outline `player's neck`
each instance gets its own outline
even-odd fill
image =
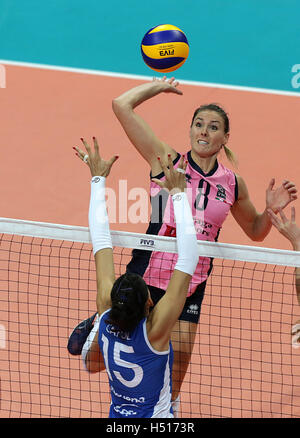
[[[213,154],[212,156],[206,157],[202,157],[200,156],[192,150],[191,152],[191,156],[194,162],[200,167],[203,172],[207,174],[208,173],[214,168],[218,154]]]

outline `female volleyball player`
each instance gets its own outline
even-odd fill
[[[96,265],[98,322],[90,334],[82,352],[82,358],[87,369],[91,372],[100,371],[105,366],[109,379],[112,400],[109,417],[130,418],[172,418],[171,392],[172,384],[172,368],[173,354],[170,339],[172,330],[184,306],[189,284],[198,262],[197,240],[191,211],[185,191],[185,174],[186,164],[182,158],[177,169],[173,168],[172,159],[168,159],[168,168],[161,159],[160,165],[165,177],[165,182],[158,180],[157,184],[163,189],[167,189],[171,196],[177,228],[178,259],[163,297],[150,313],[150,309],[153,305],[149,290],[144,280],[137,274],[126,273],[115,280],[112,244],[105,202],[105,182],[116,157],[107,162],[101,159],[96,138],[93,152],[84,140],[87,155],[77,147],[77,155],[88,164],[92,175],[89,214],[89,225]],[[100,349],[104,362],[101,360]]]
[[[230,211],[239,225],[252,240],[262,241],[269,232],[272,224],[267,213],[267,208],[277,211],[279,207],[283,208],[296,197],[296,188],[292,182],[286,181],[274,190],[275,182],[273,178],[266,192],[266,210],[259,215],[251,202],[244,180],[218,161],[219,153],[223,148],[229,160],[234,161],[234,155],[227,146],[229,135],[229,120],[224,110],[216,105],[210,104],[199,107],[194,113],[190,128],[191,150],[187,153],[188,163],[186,172],[188,193],[198,239],[216,241],[222,225]],[[156,136],[150,127],[134,109],[142,103],[161,93],[183,94],[174,78],[164,78],[140,85],[130,90],[113,100],[113,110],[128,137],[137,150],[151,167],[151,175],[163,181],[164,176],[155,156],[159,155],[165,159],[169,154],[175,168],[179,164],[180,154]],[[172,340],[174,348],[173,389],[173,401],[177,399],[190,359],[195,337],[206,281],[212,267],[210,259],[201,258],[189,287],[188,296],[185,307],[173,332]],[[135,250],[127,271],[139,273],[148,284],[154,304],[163,295],[175,261],[173,257],[165,253],[165,259],[169,259],[169,267],[162,272],[157,253]],[[176,236],[176,230],[170,200],[164,193],[159,191],[155,185],[151,183],[150,190],[152,209],[150,224],[146,233]]]
[[[268,210],[268,213],[273,224],[283,236],[285,236],[291,243],[295,251],[300,251],[300,229],[297,225],[295,221],[296,217],[295,213],[295,209],[296,208],[292,207],[291,212],[291,218],[289,221],[281,209],[279,209],[279,212],[281,219],[271,210]],[[295,348],[300,348],[300,318],[292,328],[292,346]],[[295,271],[295,281],[297,297],[300,306],[300,268],[296,266]]]
[[[223,148],[229,160],[234,161],[234,155],[227,146],[229,135],[229,120],[224,110],[215,104],[200,106],[194,113],[190,128],[191,150],[187,153],[188,163],[186,171],[187,190],[198,239],[214,241],[218,239],[220,230],[230,210],[239,225],[252,240],[262,241],[269,232],[272,225],[267,212],[267,207],[277,212],[279,206],[283,208],[297,197],[295,185],[289,181],[284,181],[282,185],[274,189],[275,180],[271,181],[266,191],[266,209],[259,215],[251,202],[246,185],[242,177],[237,175],[218,161],[219,153]],[[137,106],[161,93],[183,94],[174,78],[168,80],[164,77],[131,89],[113,101],[113,110],[129,138],[137,150],[149,164],[151,168],[151,174],[163,182],[164,176],[156,157],[159,155],[166,160],[169,154],[175,169],[178,165],[181,155],[167,144],[159,139],[148,125],[135,110]],[[178,396],[190,359],[194,343],[206,282],[212,267],[211,259],[201,257],[189,287],[186,303],[172,334],[172,340],[174,349],[173,390],[174,409],[179,405]],[[166,262],[162,269],[160,259],[162,255],[154,252],[134,250],[132,259],[128,266],[128,272],[139,273],[147,283],[154,305],[164,294],[177,258],[168,254],[162,254]],[[171,236],[176,236],[176,229],[170,197],[151,181],[150,190],[152,209],[151,218],[147,233]],[[80,354],[82,347],[92,326],[93,317],[78,325],[70,337],[68,348],[71,354]]]

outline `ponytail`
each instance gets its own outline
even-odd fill
[[[238,161],[236,157],[236,156],[232,150],[225,145],[224,146],[224,150],[227,158],[232,165],[237,168],[238,166]]]
[[[148,298],[148,288],[142,277],[136,274],[126,273],[117,279],[114,284],[111,293],[112,306],[107,319],[105,322],[113,326],[112,330],[127,332],[132,332],[138,324],[145,316],[145,305]]]

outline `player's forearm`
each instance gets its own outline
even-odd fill
[[[296,287],[297,299],[300,306],[300,267],[296,267],[295,270],[295,283]],[[292,245],[294,250],[296,251],[300,251],[300,239],[299,239],[296,238],[291,240]]]
[[[253,221],[250,233],[248,233],[250,238],[255,241],[263,241],[265,238],[269,233],[272,226],[272,224],[266,210],[262,213],[257,215]]]
[[[193,276],[194,272],[198,263],[199,258],[198,253],[197,241],[193,218],[189,203],[185,192],[181,192],[173,194],[172,198],[174,210],[174,214],[176,223],[176,229],[178,253],[178,257],[175,269]]]
[[[290,240],[292,244],[294,251],[300,251],[300,239],[294,238],[290,238]]]
[[[122,108],[133,109],[145,101],[153,97],[161,92],[161,86],[159,82],[152,82],[146,83],[138,86],[124,93],[118,97],[114,99],[112,105],[113,105],[113,109],[116,115]]]
[[[300,306],[300,268],[295,268],[295,283],[296,287],[297,299]]]
[[[110,291],[115,278],[112,245],[112,241],[110,232],[109,221],[106,208],[105,195],[105,177],[98,177],[96,176],[92,178],[91,185],[91,191],[89,213],[89,227],[91,239],[93,247],[93,252],[95,257],[97,285],[97,295],[96,300],[98,313],[101,313],[103,306],[108,306],[110,302]]]
[[[97,315],[94,324],[93,328],[89,334],[85,343],[82,349],[81,355],[84,367],[88,372],[93,373],[99,372],[105,369],[103,358],[99,347],[98,340],[99,319],[99,315]]]
[[[89,227],[93,248],[94,255],[99,251],[108,248],[112,248],[112,244],[110,232],[109,223],[106,207],[105,194],[105,182],[106,178],[102,176],[94,176],[91,181],[91,190],[89,210]]]

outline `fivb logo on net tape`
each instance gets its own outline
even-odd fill
[[[151,239],[141,238],[139,240],[139,246],[151,248],[154,248],[155,246],[155,240]]]

